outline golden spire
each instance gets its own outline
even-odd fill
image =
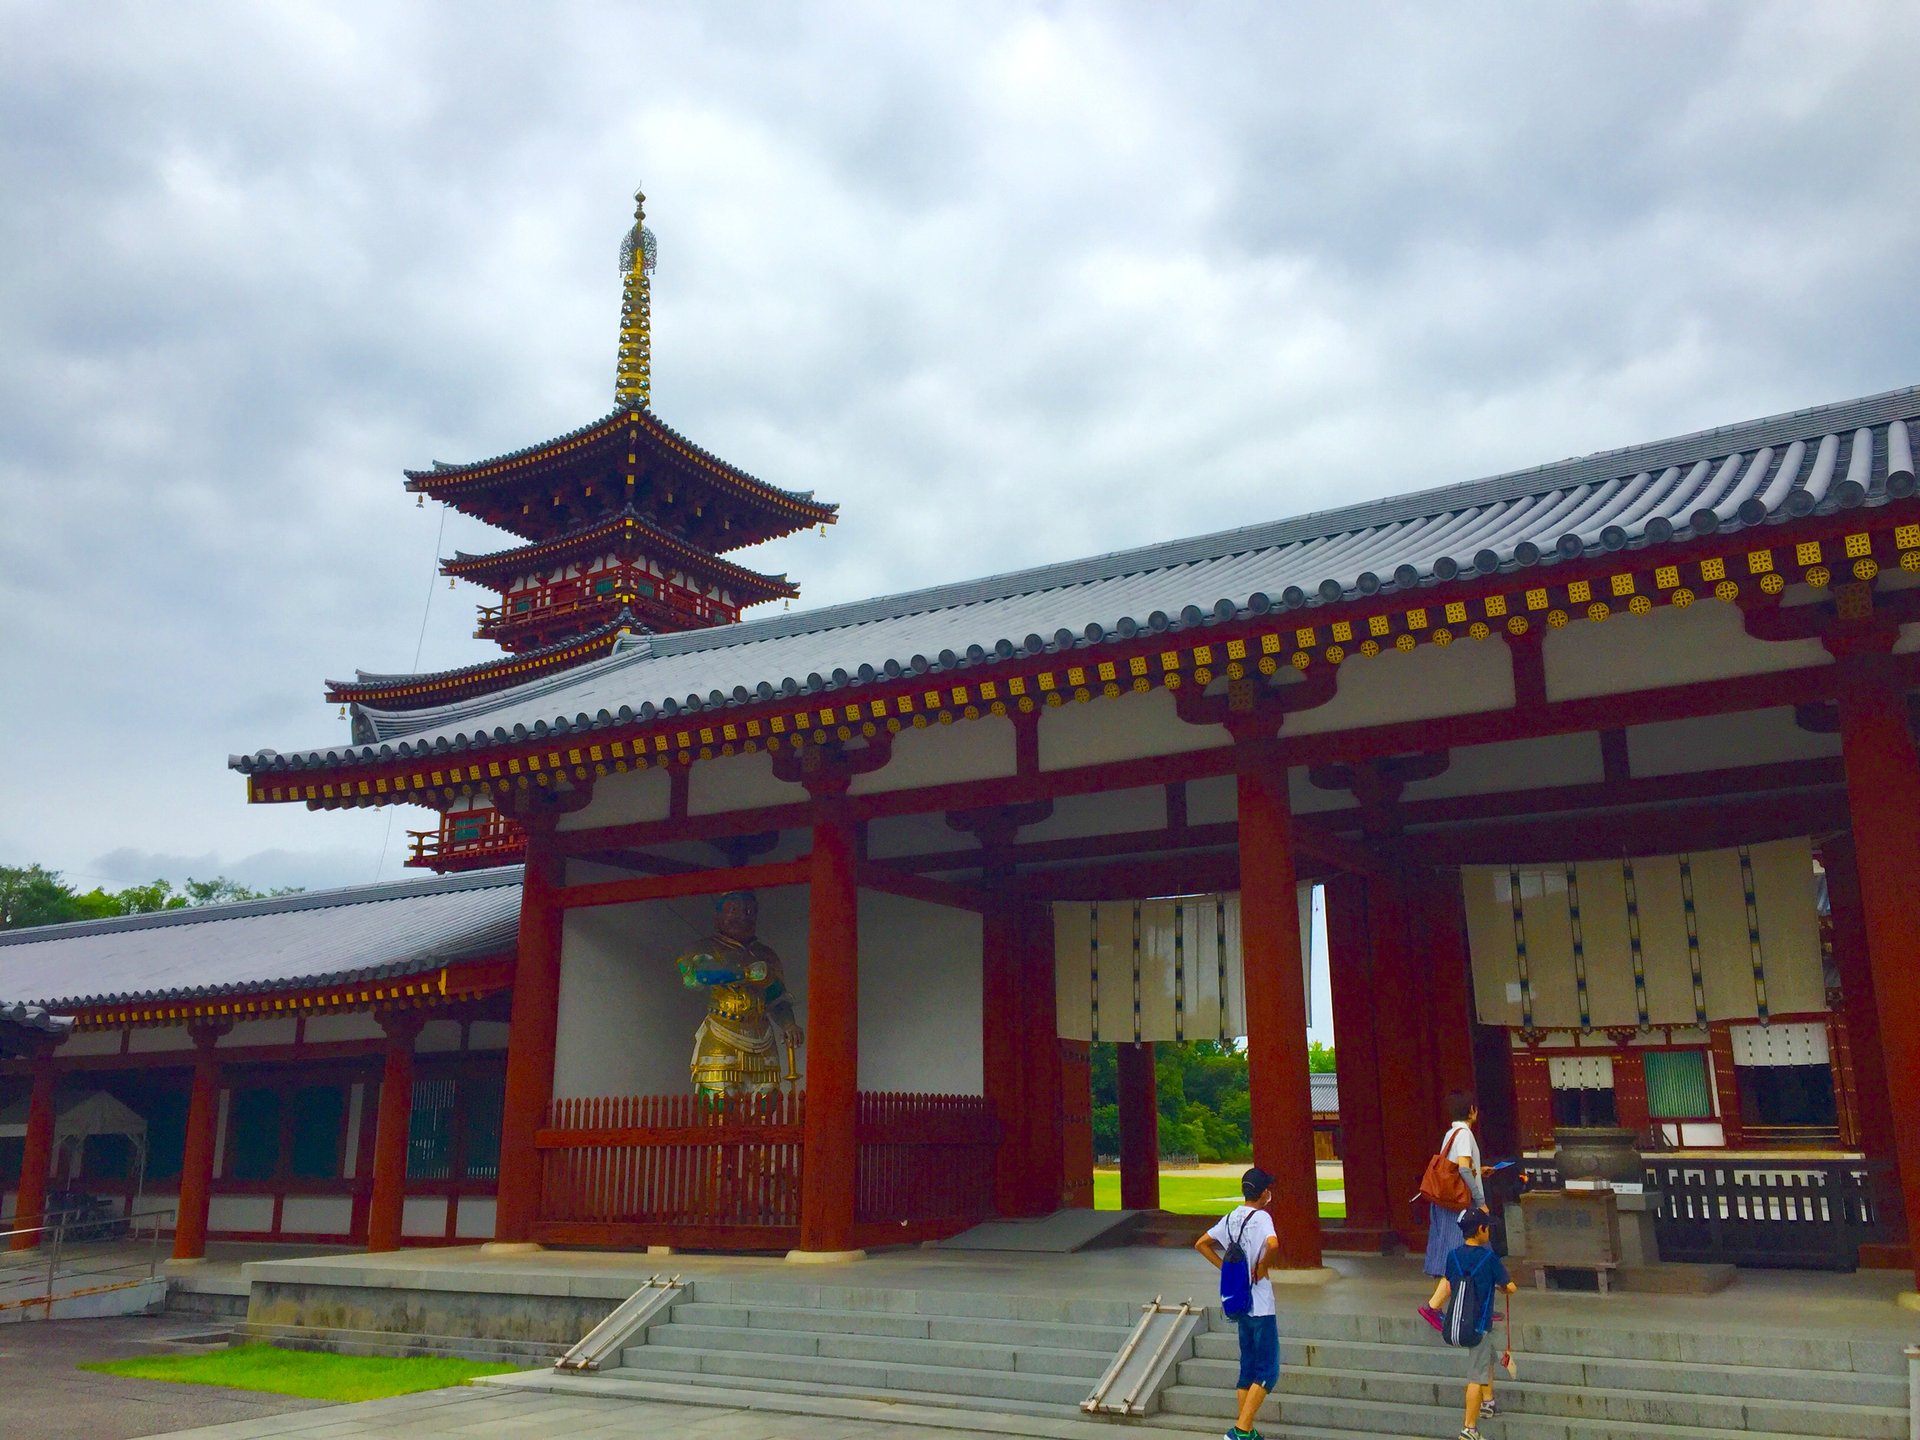
[[[622,243],[620,262],[623,278],[623,298],[615,401],[624,408],[648,408],[650,404],[650,277],[655,268],[657,255],[655,238],[644,222],[644,191],[635,190],[635,222]]]

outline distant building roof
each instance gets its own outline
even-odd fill
[[[232,757],[233,768],[249,773],[319,768],[473,748],[549,732],[574,733],[672,714],[704,712],[912,674],[991,666],[998,660],[1082,648],[1141,632],[1196,628],[1239,615],[1304,610],[1382,593],[1444,594],[1447,584],[1508,572],[1549,577],[1554,566],[1586,556],[1648,551],[1714,532],[1765,527],[1911,495],[1916,487],[1909,419],[1920,418],[1920,388],[1909,388],[1336,510],[904,594],[666,636],[510,689],[434,708],[385,712],[362,706],[368,743]]]
[[[50,1036],[60,1034],[70,1028],[70,1020],[52,1015],[40,1007],[17,1003],[0,1003],[0,1057],[32,1053]]]
[[[205,996],[393,978],[512,950],[517,938],[522,869],[515,867],[303,893],[267,899],[0,932],[0,1016],[40,1006],[41,1012],[129,1001]]]
[[[1338,1114],[1339,1104],[1337,1074],[1316,1072],[1310,1075],[1310,1089],[1313,1112],[1317,1114]]]

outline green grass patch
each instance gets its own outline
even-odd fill
[[[326,1401],[355,1402],[461,1385],[479,1377],[507,1373],[527,1367],[509,1364],[473,1362],[453,1357],[378,1357],[283,1349],[267,1344],[251,1344],[199,1354],[146,1356],[80,1364],[82,1370],[135,1378],[251,1390]]]
[[[1160,1178],[1160,1201],[1163,1209],[1180,1214],[1227,1214],[1239,1203],[1237,1179],[1229,1176],[1198,1176],[1177,1171],[1162,1171]],[[1094,1209],[1120,1209],[1120,1178],[1116,1170],[1096,1170],[1093,1177]],[[1322,1202],[1319,1208],[1321,1219],[1345,1218],[1345,1204]],[[1343,1181],[1322,1178],[1317,1180],[1317,1190],[1324,1191],[1341,1189]]]

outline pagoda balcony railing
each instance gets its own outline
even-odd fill
[[[546,1243],[610,1246],[674,1245],[704,1249],[780,1250],[798,1245],[805,1095],[796,1091],[718,1102],[688,1094],[557,1099],[535,1141],[542,1158],[541,1207],[534,1238]],[[863,1092],[856,1097],[855,1245],[912,1243],[954,1235],[991,1216],[999,1123],[983,1097]]]
[[[739,620],[739,608],[646,573],[594,574],[558,582],[532,590],[511,593],[498,604],[480,607],[476,638],[489,639],[621,603],[660,608],[696,624],[727,623]]]
[[[409,831],[412,851],[405,865],[442,871],[479,868],[509,863],[524,856],[525,836],[519,825],[493,809],[448,813],[437,830]]]

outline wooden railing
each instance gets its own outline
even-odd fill
[[[707,1249],[770,1250],[798,1244],[805,1096],[784,1093],[718,1103],[690,1095],[593,1097],[555,1101],[536,1142],[543,1159],[542,1202],[535,1237],[549,1243],[618,1246],[658,1244]],[[991,1214],[997,1123],[981,1097],[865,1094],[857,1096],[856,1242],[863,1245],[910,1242],[957,1232]]]
[[[454,812],[444,816],[438,831],[408,831],[412,848],[405,865],[443,871],[503,865],[523,856],[526,836],[521,827],[496,811]]]
[[[1654,1227],[1663,1261],[1728,1263],[1748,1267],[1854,1270],[1862,1245],[1892,1241],[1906,1234],[1890,1166],[1862,1160],[1758,1160],[1751,1158],[1647,1157],[1645,1184],[1661,1196]],[[1561,1176],[1552,1160],[1529,1159],[1525,1167],[1535,1185],[1558,1186]]]

